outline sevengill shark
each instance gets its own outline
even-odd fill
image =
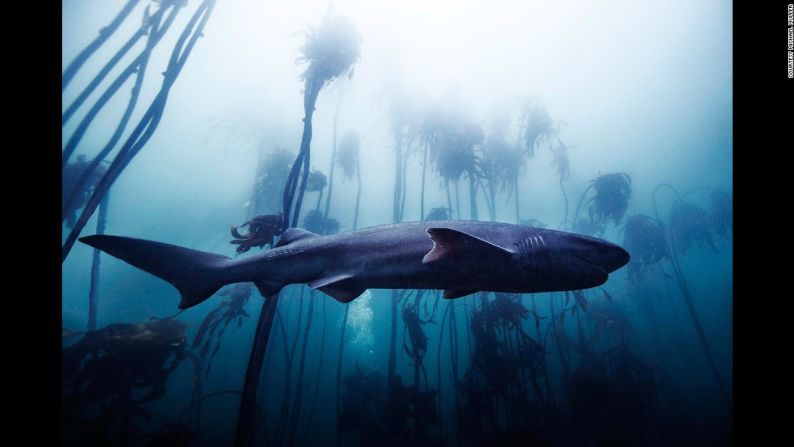
[[[352,301],[367,289],[442,289],[444,298],[452,299],[480,291],[527,293],[585,289],[605,284],[609,274],[627,264],[630,255],[622,248],[604,240],[567,232],[504,223],[448,220],[415,222],[376,226],[325,236],[294,228],[285,231],[273,248],[255,255],[234,259],[224,256],[153,241],[108,235],[84,236],[81,241],[171,283],[181,294],[180,309],[190,308],[209,298],[224,285],[252,281],[264,297],[272,295],[288,284],[305,283],[342,302]]]

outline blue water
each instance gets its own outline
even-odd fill
[[[478,293],[454,300],[441,300],[439,291],[371,290],[347,305],[300,284],[282,289],[259,379],[252,439],[260,445],[725,445],[730,441],[732,398],[732,114],[731,6],[729,2],[633,2],[613,0],[596,4],[529,2],[334,2],[330,16],[344,15],[361,36],[355,68],[321,85],[312,122],[311,169],[333,177],[333,186],[304,193],[299,225],[320,232],[336,230],[305,223],[304,216],[327,205],[341,232],[380,224],[421,220],[437,207],[451,208],[451,219],[479,219],[588,233],[629,248],[633,264],[610,275],[604,286],[583,291],[516,295]],[[151,52],[136,105],[118,143],[104,159],[113,161],[162,88],[171,54],[195,12],[212,3],[205,26],[171,87],[156,129],[108,190],[104,233],[154,240],[233,257],[261,253],[259,246],[237,256],[229,227],[281,210],[286,168],[272,161],[279,149],[288,163],[298,154],[304,129],[304,44],[329,13],[329,3],[317,1],[189,0],[185,6],[142,0],[82,65],[63,91],[64,112],[142,24],[160,8],[176,17]],[[64,433],[66,445],[228,445],[235,441],[243,385],[263,300],[255,288],[228,286],[197,306],[178,312],[179,292],[166,282],[106,254],[99,255],[95,330],[87,331],[94,250],[78,241],[63,262],[64,392]],[[89,125],[66,165],[75,166],[80,154],[90,162],[109,141],[128,103],[135,77],[129,77],[90,123],[84,119],[116,77],[143,51],[154,30],[149,28],[62,127],[64,148],[83,122]],[[63,0],[63,71],[129,2]],[[644,214],[662,236],[648,265],[638,265],[653,237],[647,229],[632,234],[629,221]],[[354,167],[347,177],[338,159],[351,145],[344,135],[355,130],[361,187]],[[549,116],[539,138],[527,147],[528,130],[543,120],[524,113],[532,105]],[[94,211],[79,235],[96,234],[99,213]],[[421,324],[410,329],[404,317],[415,303]],[[621,195],[600,182],[612,178],[626,188]],[[564,145],[570,172],[558,170]],[[64,222],[63,241],[72,229]]]

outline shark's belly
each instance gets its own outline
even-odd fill
[[[401,289],[447,289],[454,290],[461,289],[505,291],[512,290],[512,286],[503,275],[496,275],[491,271],[452,264],[442,265],[430,265],[421,263],[425,253],[423,252],[414,256],[399,258],[384,259],[379,262],[361,270],[359,274],[355,275],[356,283],[366,288]]]

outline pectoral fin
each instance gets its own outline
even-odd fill
[[[314,280],[308,283],[310,288],[317,289],[343,303],[348,303],[359,296],[366,291],[366,288],[356,285],[352,274],[339,274],[322,277]]]
[[[432,249],[423,258],[423,264],[434,263],[445,259],[456,258],[460,256],[473,255],[489,258],[511,257],[514,252],[487,241],[460,231],[447,228],[428,228],[426,231],[434,244]]]

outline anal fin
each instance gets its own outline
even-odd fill
[[[458,298],[472,294],[478,292],[478,290],[443,290],[443,299],[453,299]]]
[[[309,282],[308,285],[313,289],[317,289],[337,300],[343,303],[347,303],[360,296],[367,289],[356,284],[351,274],[337,274],[322,277]]]

